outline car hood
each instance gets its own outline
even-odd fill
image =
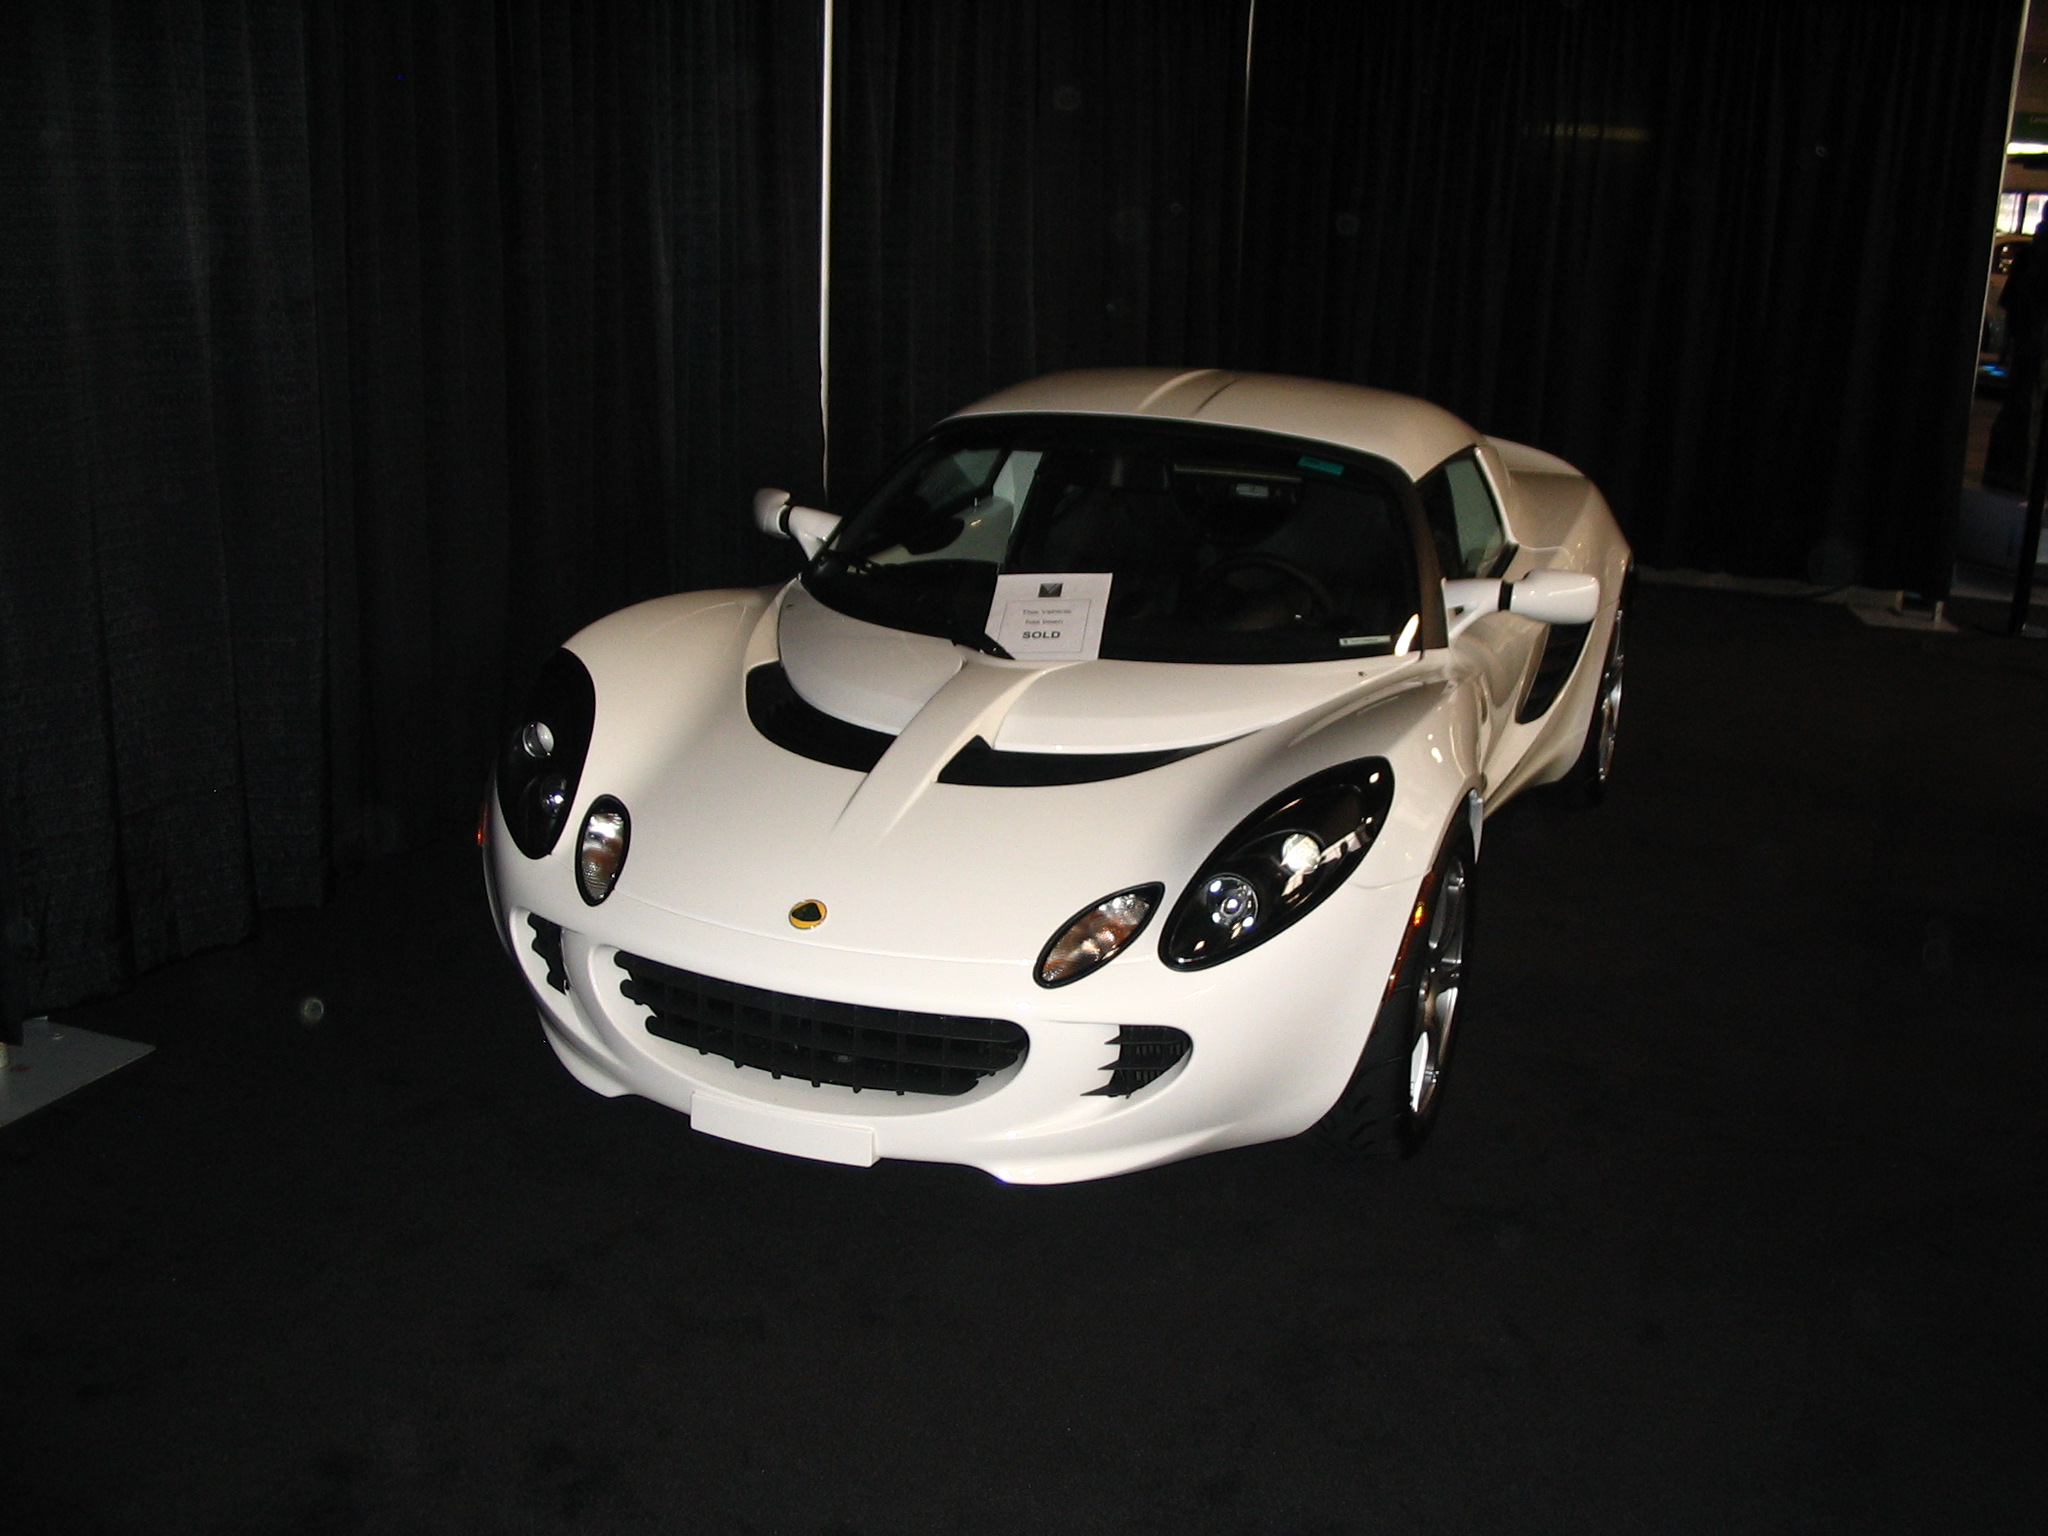
[[[1000,711],[989,719],[989,744],[997,749],[1054,754],[1136,753],[1204,746],[1256,731],[1347,693],[1371,670],[1389,670],[1381,660],[1289,665],[1207,665],[1103,660],[1053,665],[1011,663],[990,659],[944,639],[877,626],[839,613],[794,585],[784,594],[776,620],[776,654],[798,696],[826,715],[896,737],[945,689],[974,667],[1001,671]]]
[[[598,725],[578,800],[614,793],[632,809],[632,848],[614,897],[745,932],[876,954],[1027,963],[1057,926],[1102,895],[1157,880],[1172,899],[1204,855],[1255,805],[1311,771],[1409,733],[1442,688],[1415,656],[1279,667],[1209,667],[1099,661],[1051,668],[987,658],[941,641],[858,626],[792,588],[793,612],[773,593],[698,594],[650,603],[600,622],[571,641],[597,683]],[[777,663],[812,708],[894,738],[867,772],[817,762],[768,741],[748,716],[746,674]],[[1088,782],[1019,787],[944,782],[945,767],[977,738],[1002,752],[1108,755],[1199,748],[1160,766]],[[792,933],[792,906],[822,902],[828,920],[799,936]]]

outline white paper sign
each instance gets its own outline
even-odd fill
[[[1015,659],[1038,661],[1078,661],[1097,658],[1112,581],[1111,573],[999,574],[985,631]]]

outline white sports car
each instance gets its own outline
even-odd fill
[[[1621,598],[1630,553],[1597,489],[1561,459],[1481,434],[1435,405],[1366,387],[1228,372],[1126,369],[1065,373],[1010,388],[939,423],[844,520],[764,490],[755,517],[809,557],[801,576],[778,588],[688,593],[642,603],[590,625],[548,663],[498,758],[483,831],[493,912],[567,1070],[601,1094],[636,1093],[687,1113],[698,1130],[767,1149],[860,1166],[888,1157],[970,1164],[1017,1183],[1088,1179],[1310,1131],[1362,1153],[1412,1152],[1431,1124],[1453,1037],[1483,819],[1524,787],[1566,778],[1595,794],[1608,774],[1622,692]]]

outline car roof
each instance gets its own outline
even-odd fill
[[[1080,413],[1177,419],[1305,438],[1381,457],[1418,479],[1446,459],[1483,441],[1479,433],[1452,413],[1418,398],[1356,384],[1216,369],[1110,368],[1055,373],[1012,386],[967,407],[950,418],[999,413]]]

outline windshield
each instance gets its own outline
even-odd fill
[[[1239,431],[1123,418],[1018,415],[971,418],[946,424],[895,467],[806,570],[804,585],[830,607],[867,622],[941,636],[1000,654],[985,631],[997,575],[1106,573],[1112,580],[1099,654],[1114,659],[1203,662],[1311,661],[1387,654],[1412,647],[1419,609],[1413,548],[1391,465],[1322,445]]]

